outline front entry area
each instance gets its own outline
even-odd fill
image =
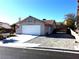
[[[75,38],[72,34],[71,36],[71,32],[70,29],[67,29],[63,30],[55,29],[51,35],[48,35],[48,37],[57,38],[66,38],[75,39]]]
[[[41,33],[41,26],[39,25],[22,25],[22,32],[23,34],[34,35],[40,35]]]

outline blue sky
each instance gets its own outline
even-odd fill
[[[5,22],[11,24],[12,24],[18,21],[18,18],[21,17],[23,19],[29,16],[30,16],[30,15],[42,20],[44,18],[50,20],[50,19],[55,20],[58,22],[60,21],[61,22],[65,21],[64,20],[64,15],[70,13],[75,13],[76,15],[77,10],[76,12],[77,4],[76,0],[0,0],[0,20],[1,22]]]

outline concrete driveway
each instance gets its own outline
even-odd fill
[[[14,39],[19,41],[17,42],[21,42],[21,43],[25,42],[29,40],[31,40],[39,36],[27,35],[16,35],[16,37],[11,37],[6,39],[10,40],[8,39]]]
[[[40,44],[39,47],[48,47],[59,48],[63,49],[61,48],[66,49],[75,49],[75,45],[76,45],[74,37],[68,34],[63,33],[59,33],[57,34],[53,34],[46,36],[39,36],[39,37],[32,40],[26,41],[29,43],[33,43]]]
[[[5,39],[7,40],[0,41],[0,46],[11,47],[21,48],[32,47],[36,47],[40,45],[41,44],[29,43],[24,43],[35,38],[39,36],[26,35],[17,35],[16,37],[12,37]],[[11,40],[17,40],[14,42],[9,42]],[[7,43],[3,43],[3,41],[8,41]]]
[[[59,38],[57,37],[57,38],[53,37],[52,35],[54,35],[53,33],[52,35],[48,36],[17,35],[17,37],[10,37],[10,38],[7,38],[9,41],[11,39],[19,40],[17,42],[14,42],[14,43],[7,43],[7,44],[4,44],[1,41],[0,46],[16,47],[16,48],[26,48],[26,47],[56,47],[56,48],[66,48],[66,49],[74,49],[74,46],[75,46],[75,40],[71,38],[67,38],[67,36],[69,37],[66,33],[65,35],[61,35],[59,36],[60,37],[60,36],[64,36],[65,37],[66,34],[66,38]],[[58,36],[59,34],[56,34]]]

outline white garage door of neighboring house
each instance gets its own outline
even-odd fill
[[[41,26],[39,25],[23,25],[22,28],[22,33],[25,34],[38,35],[40,35],[41,30]]]

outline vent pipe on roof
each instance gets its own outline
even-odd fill
[[[43,19],[44,22],[46,19]]]
[[[19,18],[19,21],[21,21],[21,18]]]

